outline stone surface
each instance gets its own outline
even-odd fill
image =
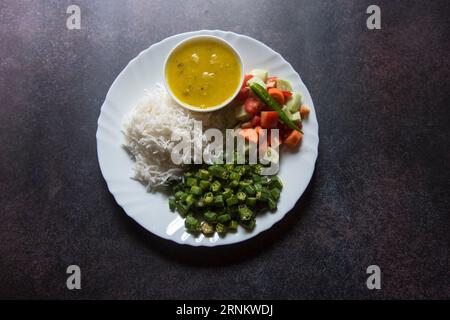
[[[449,1],[377,1],[382,11],[382,30],[370,31],[366,29],[366,9],[371,1],[284,1],[283,5],[273,6],[273,1],[77,1],[82,13],[81,30],[68,31],[65,26],[69,1],[6,1],[0,3],[0,211],[0,298],[370,298],[449,298],[450,190],[449,100],[450,30]],[[320,129],[319,156],[312,182],[293,211],[269,231],[246,243],[210,250],[179,246],[151,235],[127,217],[108,192],[97,162],[95,133],[100,107],[110,85],[129,60],[152,44],[174,34],[203,28],[229,30],[248,35],[264,42],[284,56],[300,74],[309,89],[315,103]],[[66,267],[75,263],[82,268],[82,291],[66,290]],[[371,291],[366,288],[366,267],[372,264],[380,265],[382,272],[382,290]]]

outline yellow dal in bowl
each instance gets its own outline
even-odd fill
[[[240,62],[233,50],[223,43],[210,39],[194,39],[196,40],[186,42],[174,50],[168,59],[165,72],[166,82],[174,96],[180,101],[193,107],[202,108],[211,108],[222,104],[235,93],[240,83],[242,75]]]

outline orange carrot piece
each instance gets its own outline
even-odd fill
[[[310,108],[306,105],[302,104],[300,110],[301,117],[304,118],[308,117],[308,116],[310,112]]]
[[[299,131],[293,130],[290,135],[286,138],[284,142],[287,146],[292,148],[298,146],[302,138],[302,134]]]
[[[283,91],[279,89],[275,88],[269,88],[268,91],[269,95],[276,101],[279,103],[277,104],[283,105],[285,100],[284,97]]]

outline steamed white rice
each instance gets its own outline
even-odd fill
[[[188,111],[177,104],[170,96],[162,85],[157,85],[146,92],[143,100],[137,104],[123,120],[123,132],[125,136],[125,148],[131,155],[135,161],[133,168],[135,178],[143,183],[151,190],[167,185],[170,181],[179,179],[184,171],[183,166],[175,165],[171,159],[171,151],[178,142],[172,141],[171,138],[173,133],[180,137],[187,137],[191,135],[194,143],[200,143],[208,153],[208,144],[204,135],[199,129],[194,127],[194,120],[202,121],[203,130],[213,127],[223,131],[227,126],[227,119],[231,119],[228,114],[226,108],[220,111],[205,113],[197,113]]]

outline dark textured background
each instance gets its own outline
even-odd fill
[[[450,222],[449,67],[450,40],[449,1],[376,1],[382,10],[382,31],[369,31],[366,27],[366,9],[373,1],[98,1],[78,0],[82,13],[82,30],[67,31],[65,10],[72,1],[8,1],[0,1],[0,298],[376,298],[450,298],[449,271]],[[310,186],[287,218],[254,240],[236,246],[211,249],[197,249],[179,246],[156,238],[129,219],[108,192],[97,162],[95,133],[101,104],[110,85],[126,64],[142,50],[170,35],[204,28],[229,30],[248,35],[264,42],[283,55],[300,74],[309,89],[315,103],[320,129],[319,156]],[[366,267],[372,264],[380,265],[382,272],[382,290],[372,292],[365,287]],[[82,268],[82,291],[66,290],[66,266],[76,264]]]

